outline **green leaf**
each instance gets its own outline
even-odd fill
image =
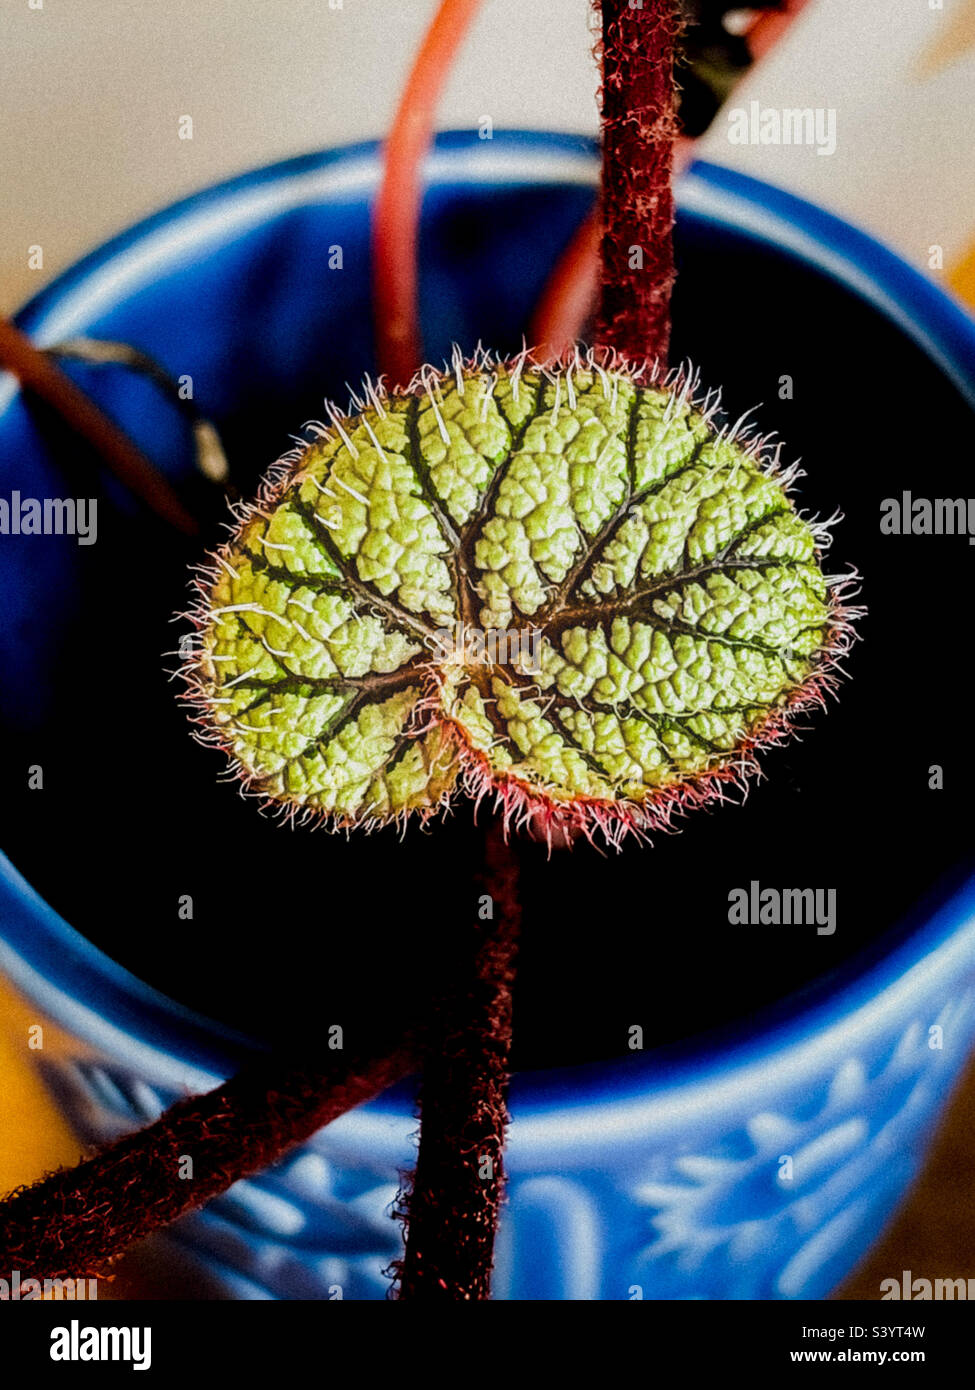
[[[816,699],[845,641],[846,621],[819,563],[823,531],[798,515],[776,468],[752,441],[714,430],[709,410],[693,403],[686,381],[641,384],[620,368],[605,370],[592,359],[541,371],[523,357],[512,363],[460,363],[445,376],[428,369],[405,394],[371,398],[351,419],[332,413],[330,427],[288,459],[198,584],[199,648],[188,672],[204,735],[229,751],[247,787],[290,811],[325,815],[341,823],[371,823],[438,810],[460,785],[475,795],[496,790],[508,812],[588,831],[598,823],[609,836],[658,823],[677,807],[706,799],[749,769],[755,744],[780,736],[790,710]]]

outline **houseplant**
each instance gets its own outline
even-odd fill
[[[697,335],[699,339],[704,335],[699,334]],[[739,322],[741,321],[739,320],[735,321],[734,319],[731,321],[736,322],[736,326],[738,321]],[[516,142],[518,141],[514,142],[517,147],[518,142]],[[284,176],[287,177],[287,175]],[[794,212],[796,211],[794,210],[793,210]],[[756,355],[757,357],[757,352]],[[798,1074],[797,1072],[796,1074]],[[537,1198],[536,1200],[538,1200]],[[618,870],[617,871],[618,873]]]

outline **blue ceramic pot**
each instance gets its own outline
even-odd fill
[[[610,1064],[517,1076],[513,1084],[509,1198],[500,1230],[495,1296],[502,1299],[817,1298],[827,1294],[863,1253],[917,1171],[931,1129],[975,1036],[975,885],[943,893],[921,922],[765,1023]],[[229,420],[255,390],[281,402],[316,401],[371,366],[367,215],[378,172],[371,144],[288,161],[194,196],[124,234],[65,274],[28,306],[19,320],[43,344],[80,334],[126,340],[193,375],[206,413]],[[145,987],[77,933],[0,857],[0,968],[60,1038],[36,1058],[79,1133],[97,1139],[146,1122],[183,1091],[207,1089],[238,1066],[252,1045]],[[161,1240],[220,1291],[241,1298],[382,1297],[387,1286],[381,1271],[397,1253],[399,1228],[387,1215],[416,1130],[407,1095],[399,1090],[343,1118],[271,1172],[239,1185]],[[593,147],[572,137],[506,132],[485,143],[465,133],[442,137],[429,164],[422,273],[427,356],[438,361],[455,342],[514,348],[552,261],[590,204],[598,170]],[[970,401],[975,401],[975,328],[945,296],[875,242],[812,206],[741,175],[698,163],[680,183],[680,227],[702,244],[757,246],[801,274],[822,274],[921,349]],[[5,717],[20,727],[43,714],[45,684],[62,630],[73,621],[75,547],[6,538],[0,552]],[[0,492],[58,496],[72,493],[9,379],[0,379]],[[85,381],[174,478],[187,479],[193,467],[179,421],[153,392],[118,373]],[[778,1159],[790,1153],[796,1177],[783,1180]],[[105,505],[129,509],[131,501],[112,490]],[[342,273],[327,268],[335,246],[342,247]],[[933,1025],[943,1029],[943,1047],[928,1046]]]

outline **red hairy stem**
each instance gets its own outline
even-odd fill
[[[431,143],[437,102],[456,54],[482,0],[442,0],[412,67],[385,146],[383,173],[373,216],[373,294],[379,368],[393,386],[406,384],[424,361],[419,323],[417,258],[418,228],[422,196],[421,165]]]
[[[512,1017],[512,991],[521,910],[517,897],[517,861],[496,821],[486,831],[485,861],[475,890],[492,901],[493,920],[474,920],[466,969],[459,971],[453,991],[440,1002],[423,1071],[420,1095],[421,1135],[417,1164],[409,1188],[401,1197],[406,1243],[405,1256],[394,1269],[399,1300],[478,1301],[489,1299],[496,1226],[504,1188],[503,1149],[508,1115],[506,1101]]]
[[[179,1101],[152,1125],[106,1146],[73,1169],[62,1169],[0,1201],[0,1268],[19,1270],[23,1278],[84,1278],[104,1276],[125,1248],[225,1191],[234,1182],[275,1162],[284,1152],[353,1107],[363,1103],[415,1070],[417,1053],[411,1042],[359,1055],[337,1051],[304,1068],[272,1056],[255,1063],[209,1093]],[[187,1176],[186,1159],[192,1160],[192,1176]]]
[[[672,186],[673,152],[678,130],[674,68],[675,43],[682,25],[678,0],[642,0],[640,7],[632,7],[629,0],[595,0],[602,19],[601,52],[602,201],[603,221],[600,297],[595,336],[596,345],[621,352],[633,362],[666,362],[670,332],[670,298],[675,275],[672,240],[674,209]]]
[[[120,481],[147,504],[156,514],[186,534],[193,535],[198,531],[197,522],[184,507],[166,479],[137,446],[54,362],[9,321],[0,318],[0,366],[13,374],[24,389],[44,402],[70,427],[89,442]]]
[[[602,229],[601,210],[598,203],[580,225],[556,264],[535,309],[527,336],[529,342],[536,345],[533,355],[542,363],[558,359],[583,337],[586,324],[595,307],[600,279],[600,248]],[[674,153],[674,174],[678,175],[693,156],[694,141],[681,136],[676,143]]]

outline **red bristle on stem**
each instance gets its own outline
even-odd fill
[[[598,202],[580,225],[557,262],[544,288],[532,317],[527,336],[528,342],[535,345],[534,356],[542,363],[550,362],[562,356],[584,337],[586,324],[594,312],[600,280],[600,248],[602,229],[601,211]],[[674,175],[678,175],[693,156],[694,140],[682,136],[676,141],[674,155]]]
[[[504,1190],[503,1148],[508,1117],[506,1101],[512,1021],[512,990],[521,913],[517,893],[517,860],[496,820],[486,830],[484,859],[474,892],[491,898],[494,918],[481,921],[473,912],[453,990],[441,1000],[430,1033],[431,1046],[424,1060],[421,1087],[421,1140],[416,1168],[401,1198],[400,1218],[405,1225],[405,1257],[394,1266],[397,1298],[412,1301],[481,1301],[489,1298],[497,1221]]]
[[[674,215],[672,180],[675,141],[678,133],[674,71],[675,42],[683,24],[677,0],[645,0],[641,7],[632,7],[628,0],[595,0],[601,16],[601,28],[602,230],[600,292],[595,334],[595,345],[620,352],[633,363],[666,362],[670,335],[670,300],[675,273],[672,238]]]
[[[416,1065],[417,1050],[411,1041],[387,1039],[372,1051],[336,1051],[298,1065],[290,1058],[273,1056],[254,1063],[209,1093],[180,1100],[149,1126],[109,1144],[73,1169],[62,1169],[0,1201],[0,1268],[19,1270],[23,1278],[84,1278],[105,1276],[126,1247],[225,1191],[232,1183],[277,1161],[287,1150],[356,1105],[361,1104],[409,1074]],[[187,1154],[193,1158],[193,1180],[181,1180],[181,1163]]]

